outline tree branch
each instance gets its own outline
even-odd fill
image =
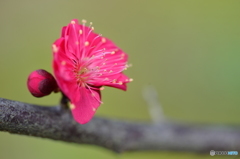
[[[90,122],[82,126],[74,121],[69,111],[58,106],[56,107],[47,107],[34,105],[0,98],[0,131],[6,131],[11,133],[22,134],[32,136],[40,137],[81,144],[91,144],[101,146],[107,148],[116,152],[120,152],[134,150],[172,150],[181,151],[204,152],[208,152],[213,149],[217,151],[224,150],[233,150],[240,151],[240,127],[232,126],[196,125],[192,125],[169,122],[164,122],[157,125],[153,124],[129,122],[96,117]]]

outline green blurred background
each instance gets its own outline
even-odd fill
[[[129,61],[134,66],[125,73],[135,80],[130,84],[127,92],[107,87],[103,92],[103,98],[104,104],[98,109],[97,116],[138,121],[150,121],[147,107],[142,95],[142,91],[145,86],[152,85],[157,89],[165,115],[171,119],[185,122],[198,123],[239,124],[240,100],[240,20],[240,0],[151,0],[147,1],[133,0],[71,0],[67,1],[57,0],[44,0],[38,1],[34,0],[8,1],[0,0],[0,7],[0,93],[0,97],[31,103],[47,105],[56,105],[61,95],[55,94],[39,99],[32,97],[26,87],[26,80],[29,73],[34,70],[41,68],[52,72],[51,63],[52,58],[51,45],[59,36],[61,27],[68,24],[72,18],[85,19],[93,22],[96,31],[111,39],[130,56]],[[203,155],[188,153],[164,152],[135,152],[118,155],[99,147],[87,145],[78,145],[38,138],[15,135],[0,131],[0,159],[44,159],[87,158],[112,159],[179,158],[212,158],[209,154]]]

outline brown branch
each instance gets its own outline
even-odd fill
[[[81,144],[91,144],[101,146],[107,148],[116,152],[120,152],[134,150],[169,150],[180,151],[203,152],[208,152],[213,149],[217,151],[224,150],[233,150],[240,151],[240,126],[192,125],[169,122],[163,122],[158,125],[142,123],[129,122],[96,117],[90,122],[82,126],[74,121],[69,111],[58,106],[56,107],[47,107],[34,105],[0,98],[0,131],[6,131],[12,133],[21,134],[52,139],[56,140]]]

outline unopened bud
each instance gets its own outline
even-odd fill
[[[32,72],[29,76],[27,82],[28,89],[33,96],[38,97],[42,97],[48,95],[52,92],[57,90],[58,88],[56,81],[52,75],[48,72],[44,70],[40,69]]]

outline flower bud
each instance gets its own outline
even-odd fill
[[[33,96],[38,97],[42,97],[48,95],[53,91],[56,91],[58,88],[56,81],[52,75],[48,72],[44,70],[40,69],[32,72],[29,76],[27,82],[28,89]]]

